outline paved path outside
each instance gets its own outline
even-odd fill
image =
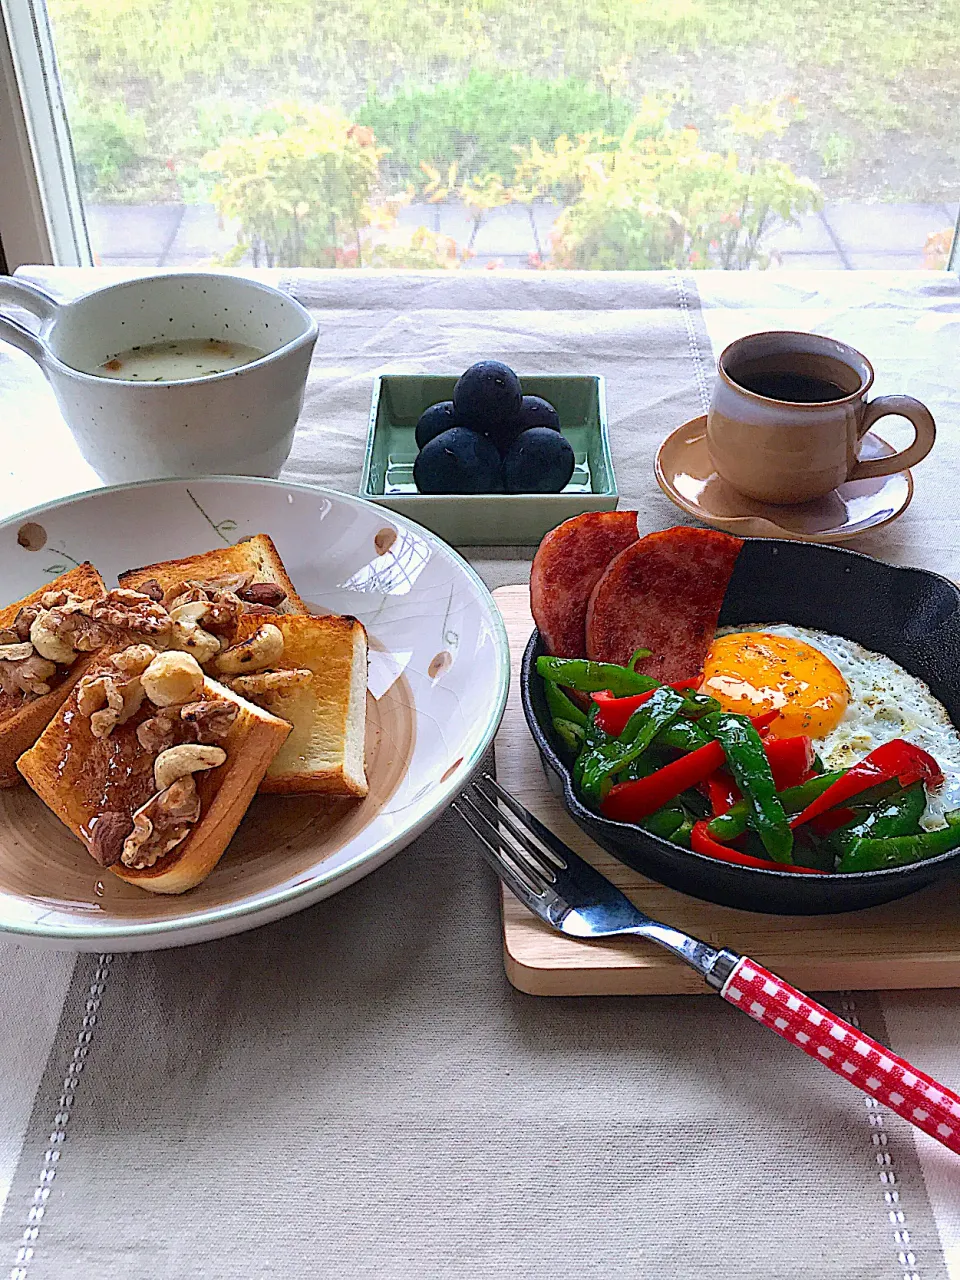
[[[850,269],[908,269],[925,267],[924,248],[928,235],[954,228],[958,217],[958,203],[928,204],[851,203],[828,205],[821,213],[805,216],[797,227],[785,226],[774,232],[765,243],[774,254],[774,265],[786,268]],[[209,205],[89,206],[87,219],[96,260],[102,265],[157,267],[208,266],[233,246],[233,237],[220,226],[215,208]],[[529,254],[549,251],[549,232],[560,211],[555,205],[538,205],[533,208],[533,224],[527,209],[514,206],[491,211],[482,224],[472,245],[476,256],[467,264],[471,270],[497,266],[527,268]],[[400,225],[412,227],[423,225],[454,238],[461,248],[469,243],[473,225],[463,206],[414,204],[401,211]]]

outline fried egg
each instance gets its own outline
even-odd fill
[[[719,630],[705,661],[702,690],[716,698],[725,709],[755,716],[776,708],[780,714],[769,730],[780,737],[809,734],[827,771],[850,767],[881,744],[900,737],[926,750],[937,760],[945,776],[944,785],[929,794],[923,827],[943,826],[943,813],[960,806],[960,735],[945,710],[926,685],[889,658],[839,636],[789,624],[756,624]]]

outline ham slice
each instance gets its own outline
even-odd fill
[[[564,658],[583,658],[586,652],[585,627],[588,601],[595,586],[612,560],[638,538],[636,511],[589,512],[566,521],[544,537],[534,559],[530,576],[531,611],[549,653]]]
[[[639,539],[613,559],[595,586],[588,603],[586,626],[586,655],[591,659],[626,665],[637,648],[652,649],[652,656],[638,663],[636,669],[667,683],[699,674],[713,638],[723,600],[743,540],[721,532],[677,526]]]

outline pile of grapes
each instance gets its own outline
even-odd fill
[[[419,491],[424,494],[535,493],[561,492],[569,482],[574,470],[574,452],[568,440],[561,434],[559,414],[551,404],[540,397],[524,395],[516,372],[500,362],[486,360],[470,366],[456,382],[452,400],[433,404],[421,415],[416,427],[416,441],[419,451],[414,466],[414,480]]]

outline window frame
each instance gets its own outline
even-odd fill
[[[28,263],[73,266],[94,265],[79,187],[60,80],[47,14],[42,0],[0,0],[0,172],[5,179],[0,185],[0,229],[8,271]]]

